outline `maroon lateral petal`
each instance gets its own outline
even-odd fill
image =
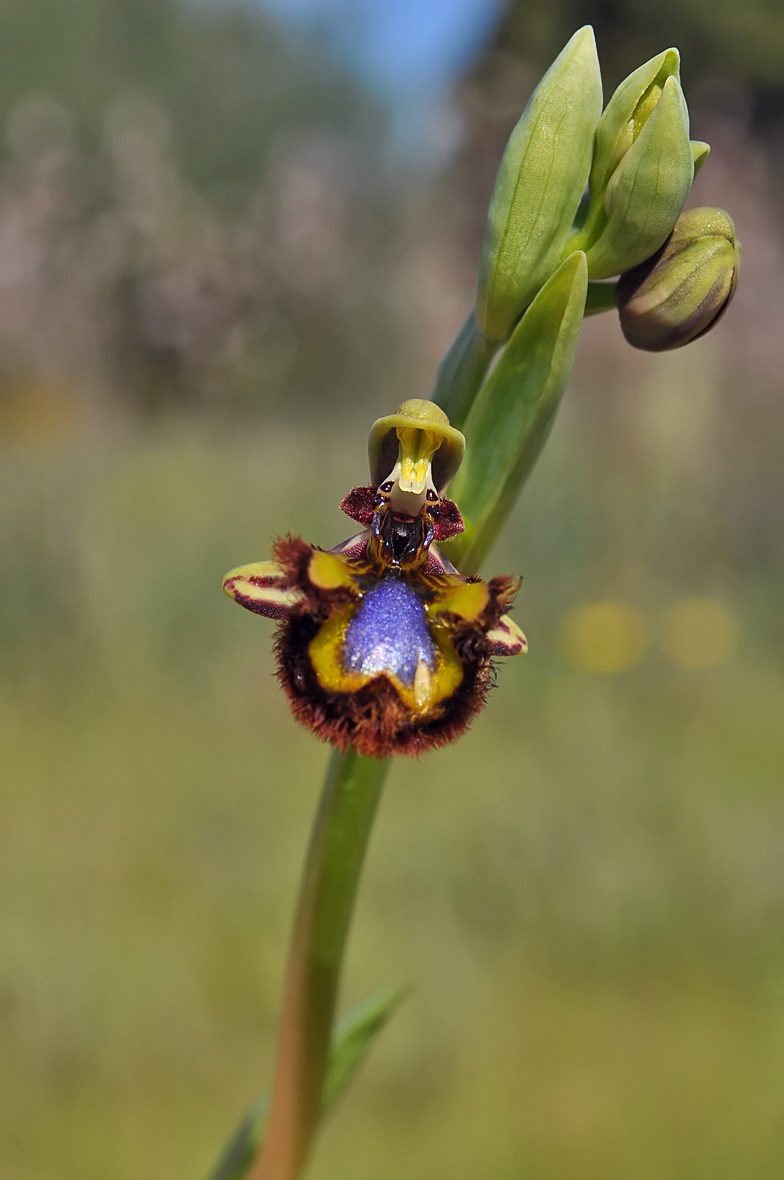
[[[446,498],[442,498],[439,503],[440,515],[438,520],[434,522],[434,540],[438,542],[445,541],[450,538],[465,531],[464,521],[456,503]]]
[[[340,509],[352,519],[366,527],[370,525],[372,521],[374,506],[374,502],[377,492],[376,488],[368,486],[354,488],[345,496],[340,505]]]

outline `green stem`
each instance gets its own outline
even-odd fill
[[[613,281],[588,281],[586,303],[584,315],[587,317],[617,308],[617,283]]]
[[[461,429],[500,343],[487,340],[480,332],[473,309],[439,366],[432,398],[447,414],[452,425]]]
[[[285,983],[273,1091],[263,1150],[248,1174],[248,1180],[295,1180],[304,1165],[319,1115],[333,1023],[342,958],[362,865],[379,798],[390,762],[366,758],[354,752],[332,754],[306,857]]]
[[[607,217],[602,198],[598,197],[589,203],[587,215],[584,222],[577,232],[567,239],[566,246],[562,257],[565,259],[570,254],[577,250],[587,251],[597,240],[607,223]]]

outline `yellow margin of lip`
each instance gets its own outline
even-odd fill
[[[395,674],[390,672],[369,674],[346,671],[342,664],[341,656],[347,628],[356,609],[353,604],[336,613],[323,623],[319,631],[309,645],[308,654],[321,687],[328,692],[355,692],[382,674],[394,688],[405,705],[416,715],[424,716],[442,701],[453,695],[463,679],[462,664],[445,628],[431,624],[430,631],[438,651],[437,666],[430,680],[429,691],[422,693],[420,683],[419,692],[415,694],[415,686],[404,685]]]

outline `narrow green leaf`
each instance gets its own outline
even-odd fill
[[[586,26],[576,32],[535,90],[507,145],[497,175],[490,206],[479,272],[476,311],[477,324],[486,340],[505,341],[518,317],[558,265],[589,175],[593,151],[594,137],[602,106],[601,78],[592,28]]]
[[[386,989],[357,1006],[337,1024],[325,1079],[322,1101],[322,1117],[329,1112],[348,1085],[361,1064],[375,1039],[401,1002],[408,995],[410,988],[397,984]]]
[[[335,1026],[322,1095],[321,1118],[329,1112],[345,1090],[367,1054],[374,1040],[409,991],[408,987],[397,985],[386,989],[358,1005]],[[270,1100],[265,1096],[252,1108],[239,1125],[220,1161],[210,1176],[210,1180],[242,1180],[259,1150],[263,1139]]]
[[[578,250],[567,258],[540,291],[515,330],[494,371],[489,376],[476,399],[465,425],[467,444],[466,457],[449,493],[458,502],[466,522],[466,533],[448,546],[450,555],[465,573],[474,573],[494,541],[546,439],[572,367],[586,300],[587,272],[585,254]]]
[[[269,1100],[265,1095],[241,1121],[220,1160],[210,1176],[210,1180],[240,1180],[245,1175],[257,1153],[263,1138],[269,1107]]]

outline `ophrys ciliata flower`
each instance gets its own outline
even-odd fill
[[[338,748],[381,758],[395,753],[418,754],[456,739],[482,707],[494,680],[493,659],[526,651],[525,636],[507,614],[520,587],[520,579],[501,575],[486,581],[462,576],[437,545],[464,530],[458,507],[444,493],[462,458],[465,440],[434,403],[415,399],[402,404],[396,414],[375,422],[370,435],[371,485],[352,489],[341,503],[341,510],[364,527],[358,534],[326,551],[292,535],[275,542],[272,560],[232,570],[224,580],[224,591],[249,610],[279,621],[275,646],[279,677],[298,721]]]

